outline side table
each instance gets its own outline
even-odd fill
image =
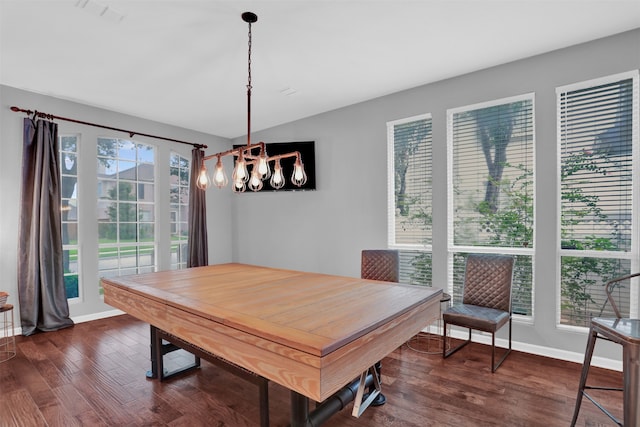
[[[0,363],[4,362],[16,356],[16,349],[14,332],[13,309],[13,305],[9,304],[6,304],[0,307]]]

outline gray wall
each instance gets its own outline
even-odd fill
[[[22,143],[22,126],[24,114],[10,111],[11,105],[23,108],[139,132],[208,145],[208,151],[227,149],[230,140],[71,102],[20,90],[0,85],[0,158],[3,163],[0,173],[0,260],[0,289],[10,293],[9,302],[15,305],[16,318],[19,312],[17,284],[17,259]],[[87,212],[95,212],[95,200],[97,192],[96,165],[96,141],[98,136],[109,136],[128,138],[128,134],[111,131],[64,121],[56,121],[59,125],[59,133],[79,134],[81,139],[79,146],[80,154],[81,181],[79,187],[79,199],[94,202],[80,205],[81,213],[79,234],[82,241],[83,257],[81,261],[81,273],[85,286],[83,300],[70,305],[70,315],[79,320],[100,317],[99,313],[114,310],[102,302],[102,298],[98,293],[97,250],[90,249],[97,246],[97,224]],[[210,258],[223,263],[231,260],[231,219],[230,194],[210,192],[207,201],[210,243]],[[157,160],[158,168],[168,164],[170,149],[188,158],[191,156],[191,146],[142,137],[134,137],[135,141],[157,145]],[[168,212],[168,174],[164,173],[156,184],[156,204],[165,203]],[[158,235],[167,240],[169,233],[169,218],[158,211]],[[168,268],[168,250],[164,249],[157,253],[159,268]]]
[[[305,192],[251,193],[236,195],[229,190],[210,189],[207,195],[211,263],[232,261],[351,276],[359,276],[360,251],[365,248],[384,248],[387,244],[387,155],[386,122],[429,112],[433,118],[434,191],[433,196],[433,285],[444,287],[447,279],[446,142],[446,109],[532,92],[535,94],[536,142],[536,234],[534,323],[516,322],[513,330],[517,349],[580,361],[584,350],[585,333],[557,329],[554,321],[557,294],[556,213],[557,197],[555,87],[640,68],[640,33],[639,29],[630,32],[412,89],[255,133],[251,139],[269,142],[304,140],[316,140],[317,190]],[[45,96],[0,86],[0,153],[3,163],[0,174],[2,192],[0,211],[0,261],[1,289],[11,292],[13,303],[17,303],[16,276],[16,259],[22,129],[22,115],[8,111],[11,105],[38,110],[209,145],[208,154],[228,148],[228,140]],[[71,306],[72,316],[81,316],[108,310],[99,297],[93,294],[83,306]],[[93,128],[60,122],[61,132],[80,132],[87,142],[106,133]],[[96,245],[96,224],[82,225],[86,246]],[[156,141],[162,156],[167,155],[170,144]],[[95,184],[89,183],[83,191],[95,195]],[[615,351],[608,349],[597,354],[616,358]],[[90,267],[85,275],[97,274]],[[233,143],[245,143],[240,137]]]
[[[515,322],[514,337],[520,349],[581,361],[586,337],[584,332],[560,330],[555,326],[558,286],[557,241],[556,87],[640,68],[640,29],[629,32],[434,83],[262,131],[252,136],[253,141],[262,140],[266,142],[308,140],[316,140],[317,192],[244,194],[234,199],[233,239],[236,243],[233,259],[241,262],[352,276],[359,276],[360,250],[367,248],[384,248],[387,244],[387,159],[386,122],[430,112],[433,118],[433,286],[444,287],[447,279],[446,109],[532,92],[535,93],[536,169],[535,302],[533,323]],[[600,354],[614,356],[616,351],[608,349]]]

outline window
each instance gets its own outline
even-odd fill
[[[67,298],[76,299],[80,297],[79,273],[78,214],[78,200],[77,193],[78,177],[77,166],[79,137],[75,135],[61,135],[59,139],[59,160],[61,179],[61,218],[64,280]]]
[[[155,203],[154,199],[155,163],[155,150],[153,146],[115,138],[98,138],[97,147],[98,200],[97,205],[99,247],[98,268],[99,276],[103,277],[150,272],[155,270]]]
[[[190,170],[190,160],[177,154],[172,152],[170,156],[170,212],[171,234],[171,269],[179,269],[187,267],[188,255],[188,217]]]
[[[638,252],[638,157],[638,123],[638,71],[557,88],[558,151],[560,178],[559,252],[560,272],[559,324],[586,327],[591,316],[611,315],[610,306],[604,304],[606,299],[603,284],[611,278],[639,270]],[[623,282],[616,290],[618,300],[625,315],[637,316],[638,312],[636,290]]]
[[[534,184],[534,136],[533,95],[525,95],[491,102],[449,110],[447,115],[448,149],[448,220],[449,282],[454,300],[461,300],[464,275],[465,260],[468,253],[498,253],[515,255],[516,259],[512,297],[514,314],[532,316],[533,270]]]
[[[430,115],[424,115],[387,123],[389,171],[389,246],[400,251],[400,281],[407,283],[431,285],[431,277],[432,211],[431,206],[432,192],[432,128]]]

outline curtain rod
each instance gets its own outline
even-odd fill
[[[94,123],[67,118],[37,111],[27,110],[13,106],[9,108],[14,112],[23,112],[29,115],[33,114],[36,117],[52,120],[57,119],[81,124],[111,130],[128,133],[131,138],[136,135],[169,141],[178,143],[191,145],[197,148],[205,149],[209,147],[203,144],[199,144],[158,136],[122,129],[107,126]]]

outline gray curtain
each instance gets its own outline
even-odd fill
[[[189,247],[188,262],[188,267],[208,266],[208,244],[206,214],[206,195],[205,190],[200,189],[196,185],[197,180],[201,163],[204,156],[204,151],[198,148],[192,149],[191,174],[189,196],[189,230],[188,243]]]
[[[24,119],[21,208],[19,236],[18,285],[22,333],[29,336],[37,331],[52,331],[71,326],[73,322],[69,317],[69,310],[64,283],[61,226],[60,174],[58,151],[57,124],[42,120],[35,122],[28,118]]]

